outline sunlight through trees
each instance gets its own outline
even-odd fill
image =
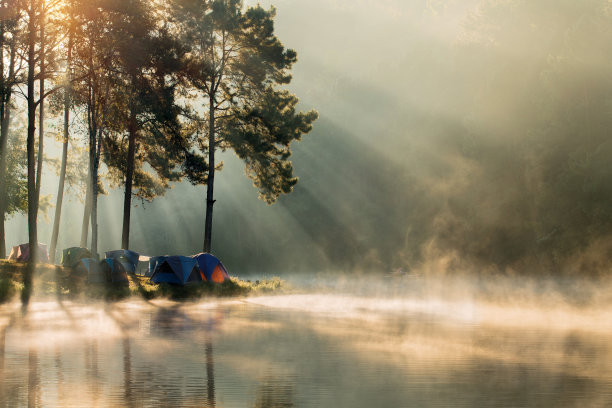
[[[150,201],[164,193],[171,183],[186,178],[194,184],[207,184],[205,251],[211,249],[214,172],[222,167],[215,160],[215,150],[233,149],[246,163],[247,171],[264,200],[270,203],[281,194],[289,193],[296,182],[289,159],[291,143],[310,131],[317,114],[296,112],[297,97],[280,88],[291,80],[289,72],[297,54],[280,43],[273,31],[274,8],[248,7],[235,0],[172,0],[155,2],[140,0],[1,0],[0,5],[0,198],[0,257],[6,257],[4,222],[7,215],[20,211],[28,214],[29,241],[34,261],[38,239],[37,220],[39,209],[42,168],[45,163],[44,143],[47,124],[63,119],[61,165],[51,245],[52,260],[55,256],[68,161],[69,139],[79,139],[88,151],[87,180],[82,244],[86,242],[91,227],[91,252],[98,252],[98,222],[97,199],[109,187],[124,187],[122,248],[129,248],[130,218],[133,198]],[[28,118],[23,142],[9,138],[16,122],[10,120],[14,110]],[[22,142],[27,147],[25,157],[20,152]]]

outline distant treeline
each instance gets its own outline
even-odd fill
[[[383,132],[401,134],[406,141],[401,146],[392,136],[382,140],[391,151],[403,146],[406,152],[403,164],[394,164],[371,153],[360,157],[359,168],[380,168],[375,179],[368,171],[359,178],[369,186],[360,205],[365,210],[375,236],[360,252],[377,247],[380,259],[388,264],[418,269],[489,270],[536,273],[607,274],[612,266],[612,67],[612,7],[609,1],[536,0],[480,1],[463,23],[462,33],[454,44],[433,46],[428,52],[434,55],[431,59],[444,68],[434,67],[434,75],[417,62],[404,74],[422,81],[408,79],[405,90],[414,92],[416,99],[439,101],[436,108],[426,111],[410,110]]]
[[[433,186],[426,183],[420,187],[428,192],[428,201],[420,200],[422,212],[434,205],[438,210],[428,226],[428,233],[429,251],[442,252],[455,251],[462,259],[507,270],[531,273],[608,274],[611,265],[612,211],[612,146],[612,57],[608,49],[612,43],[612,9],[607,1],[540,0],[536,1],[483,1],[465,25],[465,35],[458,44],[454,79],[461,82],[467,109],[452,123],[433,119],[425,125],[440,129],[429,133],[444,160]]]
[[[309,238],[296,243],[284,243],[281,224],[268,233],[284,251],[259,254],[260,246],[251,245],[258,231],[242,230],[245,253],[241,266],[261,260],[260,270],[281,258],[284,263],[315,270],[322,265],[335,269],[387,272],[400,268],[417,272],[440,271],[452,273],[462,270],[479,272],[578,274],[606,274],[610,270],[612,250],[612,52],[612,9],[608,0],[477,1],[461,24],[461,34],[450,43],[409,35],[388,40],[395,45],[397,66],[383,64],[370,78],[379,82],[357,81],[341,76],[320,83],[333,83],[331,109],[324,110],[311,139],[295,152],[294,161],[302,179],[294,194],[279,200]],[[456,2],[440,2],[440,14],[446,8],[459,7]]]

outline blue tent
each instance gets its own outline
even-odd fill
[[[206,281],[211,282],[222,283],[230,279],[226,269],[219,259],[209,253],[200,253],[191,257],[197,260],[198,266],[203,276]]]
[[[127,273],[135,273],[135,271],[139,261],[139,254],[133,251],[129,250],[121,249],[122,250],[107,251],[105,254],[107,259],[112,259],[120,262],[123,267]]]
[[[127,274],[126,266],[130,267],[130,263],[120,261],[116,259],[107,258],[100,262],[101,267],[104,272],[106,276],[110,276],[110,282],[117,283],[129,283],[129,280]]]
[[[92,258],[82,258],[74,269],[86,271],[88,283],[104,283],[108,282],[109,278],[100,264],[96,259]]]
[[[62,254],[61,263],[64,266],[74,267],[78,266],[81,259],[86,258],[92,258],[92,254],[87,248],[77,247],[72,247],[63,250]]]
[[[197,282],[201,282],[203,279],[198,268],[197,261],[191,257],[179,256],[159,256],[150,258],[149,264],[151,269],[151,281],[154,283],[169,283],[183,286],[188,283]]]

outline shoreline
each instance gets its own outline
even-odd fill
[[[37,263],[33,279],[33,293],[37,296],[52,297],[68,300],[91,300],[118,301],[134,297],[139,297],[145,300],[158,299],[167,299],[175,301],[187,301],[208,298],[222,298],[241,297],[260,294],[285,293],[289,288],[286,282],[277,277],[259,280],[253,282],[232,277],[224,283],[218,283],[204,282],[182,286],[177,286],[164,283],[158,284],[150,282],[150,278],[142,275],[128,274],[129,284],[103,283],[86,283],[87,276],[72,268],[44,263]],[[23,273],[28,263],[0,260],[0,303],[5,303],[10,301],[24,290]]]

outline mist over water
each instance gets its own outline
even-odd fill
[[[589,306],[573,304],[561,296],[540,300],[535,286],[524,290],[522,299],[495,300],[469,280],[455,279],[451,289],[443,291],[433,283],[412,276],[362,282],[313,280],[294,294],[252,297],[232,300],[215,299],[182,303],[163,300],[146,301],[133,299],[112,303],[70,301],[34,296],[25,316],[19,304],[3,304],[0,309],[0,399],[5,406],[227,406],[272,407],[371,406],[534,406],[608,406],[612,401],[612,371],[609,365],[612,315],[608,302]],[[510,280],[493,284],[489,290],[520,292]]]
[[[605,0],[421,0],[312,0],[307,2],[265,0],[263,7],[276,6],[275,31],[284,44],[299,54],[290,89],[300,97],[301,110],[316,108],[321,116],[311,133],[292,147],[297,187],[271,207],[260,201],[236,156],[219,151],[225,167],[216,175],[213,250],[234,277],[255,280],[280,275],[291,287],[290,293],[234,299],[206,299],[194,302],[128,300],[108,303],[45,297],[35,290],[26,314],[17,302],[0,305],[0,401],[2,406],[394,407],[398,406],[459,407],[602,407],[612,405],[612,316],[611,161],[612,58],[612,10]],[[130,248],[144,255],[200,253],[203,241],[205,188],[181,183],[151,203],[133,202]],[[120,247],[123,191],[106,186],[109,193],[99,199],[100,253]],[[79,245],[83,206],[72,190],[64,207],[58,249]],[[17,215],[7,222],[7,247],[27,241],[27,220]],[[45,165],[42,193],[55,198],[57,176]],[[39,240],[49,243],[52,211],[39,215]],[[48,140],[49,155],[59,154],[59,146]]]

